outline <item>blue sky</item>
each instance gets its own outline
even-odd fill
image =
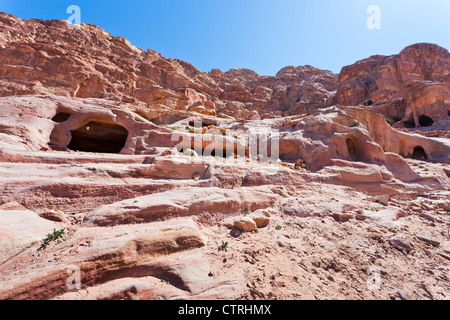
[[[207,71],[216,68],[226,71],[231,68],[250,68],[262,75],[274,75],[282,68],[289,65],[309,65],[339,73],[342,67],[375,54],[391,55],[399,52],[408,45],[419,42],[431,42],[450,49],[450,0],[444,0],[276,0],[158,0],[130,0],[126,1],[84,0],[0,0],[0,11],[8,12],[22,18],[55,19],[67,20],[70,15],[66,13],[68,5],[78,5],[81,10],[81,21],[98,25],[115,36],[122,36],[128,39],[135,45],[144,49],[151,48],[166,57],[182,59],[191,63],[200,70]],[[381,29],[369,30],[366,21],[370,16],[366,9],[371,5],[377,5],[381,10]]]

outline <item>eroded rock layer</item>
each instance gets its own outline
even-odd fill
[[[199,71],[187,62],[165,58],[151,50],[145,51],[90,24],[71,26],[62,21],[23,20],[0,12],[0,284],[0,299],[449,299],[450,220],[449,55],[446,49],[430,44],[412,45],[393,57],[374,56],[344,68],[339,76],[310,66],[283,68],[275,77],[262,77],[248,69]]]
[[[447,131],[450,118],[450,53],[445,49],[433,44],[415,44],[404,49],[400,54],[389,57],[383,56],[374,56],[356,63],[350,66],[344,67],[339,77],[339,88],[337,92],[337,101],[344,105],[356,105],[363,104],[382,113],[399,128],[410,128],[439,126]]]

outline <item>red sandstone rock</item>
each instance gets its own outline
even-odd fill
[[[449,272],[443,252],[431,253],[426,241],[410,241],[415,254],[406,258],[385,244],[399,245],[391,233],[400,229],[405,238],[412,239],[418,234],[428,234],[445,249],[448,238],[442,232],[449,222],[447,214],[432,219],[438,212],[448,210],[450,143],[440,131],[448,131],[449,59],[447,50],[434,45],[416,44],[391,57],[374,56],[344,68],[339,76],[308,66],[283,68],[275,77],[262,76],[248,69],[201,72],[185,61],[164,58],[151,50],[143,51],[126,40],[87,23],[73,30],[63,21],[23,20],[2,12],[0,22],[0,136],[0,299],[390,299],[394,288],[401,288],[419,300],[423,281],[427,281],[434,297],[449,299],[448,287],[443,281]],[[368,257],[388,275],[389,284],[374,292],[366,289]],[[38,253],[41,240],[53,229],[65,229],[65,236]],[[432,131],[413,133],[397,129],[430,121],[424,115],[433,119]],[[243,218],[255,232],[238,234],[227,228]],[[244,143],[252,131],[266,132],[257,149]],[[274,146],[279,142],[279,158],[264,161],[263,145]],[[80,289],[67,286],[77,269],[80,273]],[[217,247],[228,241],[229,250],[218,253]],[[400,121],[392,127],[386,122],[386,117]],[[377,197],[391,199],[383,204],[372,201]],[[431,273],[428,266],[441,265]]]
[[[422,43],[409,46],[403,50],[400,54],[389,57],[381,56],[374,56],[360,61],[350,66],[344,67],[339,77],[339,87],[337,93],[338,103],[342,105],[365,105],[382,113],[389,121],[398,122],[398,127],[424,127],[441,124],[448,130],[450,117],[449,113],[450,97],[450,53],[445,49],[433,44]]]
[[[66,23],[61,21],[23,20],[1,12],[0,23],[2,27],[0,56],[1,96],[20,94],[53,94],[70,97],[91,98],[100,98],[123,103],[131,103],[141,106],[149,118],[160,123],[170,123],[173,119],[168,119],[166,115],[156,113],[162,109],[197,112],[214,115],[216,106],[220,114],[243,118],[251,117],[251,112],[256,111],[262,114],[269,112],[286,112],[290,114],[306,112],[324,106],[331,94],[336,88],[336,76],[330,72],[308,67],[289,67],[282,70],[274,77],[261,77],[254,72],[246,69],[231,70],[225,73],[217,70],[207,74],[196,69],[187,62],[165,58],[151,50],[145,51],[134,46],[124,38],[115,37],[97,27],[87,24],[81,24],[80,28],[70,29]]]

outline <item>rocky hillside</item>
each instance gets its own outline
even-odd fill
[[[382,113],[399,128],[405,128],[430,127],[434,124],[439,125],[439,122],[448,121],[450,116],[450,55],[447,50],[436,45],[430,44],[417,44],[405,48],[400,54],[389,57],[381,56],[374,56],[358,62],[351,66],[344,67],[339,77],[339,88],[337,94],[337,101],[344,105],[356,105],[363,104],[367,106],[373,106],[373,109]],[[443,125],[442,129],[448,130],[448,126]]]
[[[323,71],[312,67],[284,68],[276,77],[261,77],[253,71],[243,69],[231,70],[225,73],[214,69],[208,74],[198,70],[189,63],[174,59],[167,59],[151,50],[145,51],[132,45],[127,39],[116,37],[97,27],[89,24],[83,24],[78,28],[69,28],[65,21],[22,20],[5,13],[0,13],[1,38],[0,43],[1,52],[0,56],[1,96],[32,94],[51,94],[70,97],[89,98],[98,98],[140,105],[153,111],[146,116],[152,121],[169,122],[174,118],[166,119],[166,110],[179,111],[184,114],[189,111],[207,114],[238,117],[244,119],[259,119],[260,115],[268,118],[276,116],[295,114],[326,105],[327,100],[337,88],[337,76],[328,71]]]
[[[374,56],[343,68],[339,75],[309,66],[283,68],[275,77],[261,76],[248,69],[203,72],[186,62],[163,57],[152,50],[145,51],[88,23],[75,27],[63,21],[23,20],[6,13],[0,13],[0,284],[0,299],[449,299],[450,243],[450,73],[450,56],[446,49],[430,44],[416,44],[391,57]]]

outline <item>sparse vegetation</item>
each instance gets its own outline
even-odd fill
[[[218,246],[218,250],[221,251],[226,251],[228,249],[229,243],[227,242],[222,241],[222,244]]]
[[[284,227],[280,226],[282,225],[278,225],[274,228],[279,231],[280,230]]]
[[[243,211],[242,209],[242,213],[245,217],[246,216],[250,213],[248,209],[244,209]]]
[[[273,202],[271,203],[270,203],[269,207],[273,209],[274,207],[275,209],[275,203]]]
[[[395,120],[391,119],[392,118],[387,118],[386,120],[389,125],[391,126],[395,124]]]
[[[65,231],[64,229],[58,230],[54,229],[53,233],[49,234],[48,234],[46,238],[42,240],[42,243],[40,247],[37,251],[40,251],[44,249],[52,242],[60,238],[64,235],[65,235]]]

